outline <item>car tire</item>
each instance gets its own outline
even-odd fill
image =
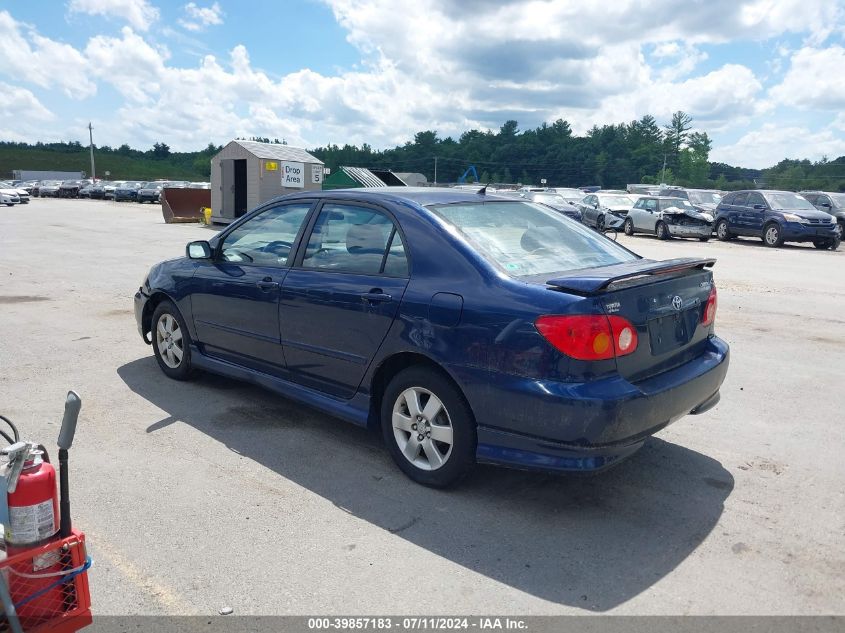
[[[727,221],[723,219],[718,222],[716,226],[716,230],[717,238],[721,241],[727,241],[733,238],[728,228],[728,224]]]
[[[596,220],[596,230],[600,232],[604,231],[605,225],[605,220],[603,215],[599,215]]]
[[[764,226],[762,238],[765,245],[772,248],[776,248],[782,246],[784,240],[781,229],[777,223],[770,223]]]
[[[841,238],[838,236],[833,238],[815,240],[813,243],[815,247],[820,250],[825,250],[829,249],[835,251],[837,250],[841,242]]]
[[[458,388],[443,373],[427,367],[415,366],[401,371],[389,383],[382,396],[381,413],[382,434],[391,456],[400,469],[412,480],[426,486],[442,488],[454,485],[467,475],[474,467],[477,442],[476,425],[472,411]],[[432,432],[443,441],[432,439]]]
[[[625,234],[629,236],[634,236],[634,227],[632,219],[628,218],[625,221],[623,229]]]
[[[655,234],[659,240],[667,240],[671,238],[667,225],[662,221],[658,221],[655,228]]]
[[[191,340],[185,322],[175,304],[169,300],[164,300],[156,306],[151,321],[151,334],[153,351],[159,366],[165,375],[176,380],[184,380],[188,379],[192,371],[190,344]]]

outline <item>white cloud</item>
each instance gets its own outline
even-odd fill
[[[136,29],[146,31],[159,17],[159,10],[153,6],[146,0],[70,0],[68,8],[71,13],[82,13],[92,15],[100,15],[123,19]]]
[[[179,24],[189,31],[199,31],[211,25],[219,25],[223,24],[223,12],[219,4],[215,2],[209,7],[200,7],[195,2],[190,2],[184,6],[186,17],[179,19]]]
[[[785,159],[801,159],[820,160],[823,156],[834,157],[845,155],[845,138],[831,126],[826,129],[815,131],[799,126],[784,126],[768,123],[745,134],[734,144],[715,148],[710,157],[712,161],[754,168],[767,168]]]
[[[845,68],[845,47],[833,45],[827,48],[802,48],[792,55],[790,68],[781,83],[770,90],[770,97],[783,104],[804,108],[828,110],[838,110],[845,109],[845,83],[842,79]]]
[[[31,83],[43,88],[60,87],[67,96],[74,98],[83,98],[96,93],[96,86],[86,75],[86,60],[80,52],[71,46],[42,36],[26,25],[17,21],[6,11],[0,11],[0,74],[15,80]]]
[[[56,115],[46,108],[32,92],[22,87],[0,82],[0,138],[6,140],[31,142],[36,134],[43,129],[43,125],[56,119]]]

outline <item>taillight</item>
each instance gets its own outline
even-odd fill
[[[536,329],[557,349],[568,356],[580,360],[603,360],[630,354],[636,350],[638,342],[636,328],[626,319],[620,316],[590,315],[546,315],[538,318],[535,322]]]
[[[709,297],[705,305],[701,320],[701,324],[704,326],[708,326],[714,323],[717,307],[717,291],[715,285],[714,285],[711,290]]]

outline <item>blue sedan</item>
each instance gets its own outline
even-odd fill
[[[395,462],[409,477],[422,484],[441,487],[454,484],[479,462],[556,471],[598,471],[634,453],[648,437],[686,414],[704,412],[716,404],[728,366],[729,346],[714,334],[717,296],[710,269],[715,260],[688,258],[665,261],[647,260],[546,206],[528,201],[448,189],[383,188],[308,192],[278,198],[255,209],[210,240],[188,243],[186,256],[154,265],[135,296],[135,314],[141,337],[151,345],[160,369],[172,379],[185,380],[197,369],[251,382],[359,425],[379,428]]]

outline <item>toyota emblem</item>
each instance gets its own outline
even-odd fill
[[[675,310],[680,311],[682,306],[682,299],[680,296],[676,295],[672,298],[672,306],[673,306]]]

